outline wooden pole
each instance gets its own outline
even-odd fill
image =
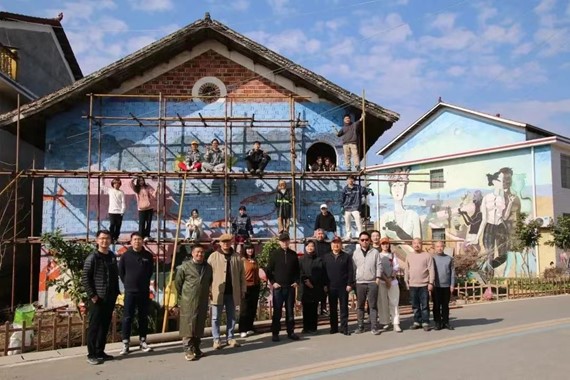
[[[173,273],[175,268],[175,264],[179,237],[180,227],[182,216],[183,207],[185,195],[186,181],[186,174],[183,179],[183,183],[178,212],[178,217],[176,227],[175,239],[172,258],[171,263],[170,273],[169,277],[168,284],[164,289],[163,296],[164,316],[163,318],[162,333],[166,333],[166,328],[168,316],[167,293],[170,289],[171,285],[173,281]]]
[[[296,190],[296,153],[295,118],[295,100],[291,94],[289,101],[291,126],[290,124],[290,155],[291,163],[290,167],[291,173],[291,180],[292,208],[293,230],[293,240],[296,241],[297,239],[297,223]]]
[[[12,267],[11,300],[11,311],[14,311],[15,304],[16,274],[16,245],[18,216],[20,214],[18,208],[18,187],[19,183],[18,180],[19,176],[16,176],[14,186],[14,201],[13,232],[13,236],[14,242],[12,248]],[[16,137],[16,148],[15,167],[15,171],[19,173],[19,159],[20,137],[21,102],[20,97],[20,93],[17,96],[17,121],[16,126],[17,130]]]
[[[224,171],[224,222],[226,230],[229,217],[228,213],[230,208],[229,206],[228,191],[229,179],[228,174],[229,170],[228,165],[228,151],[231,147],[231,141],[228,141],[228,96],[225,97],[224,106],[225,119],[224,124],[224,160],[225,164]]]
[[[97,230],[101,229],[101,216],[100,218],[101,212],[101,183],[100,178],[98,178],[97,185]],[[102,168],[101,156],[102,152],[102,137],[101,124],[100,121],[97,125],[98,129],[98,156],[97,160],[98,166],[98,171],[101,172]]]
[[[31,236],[34,236],[34,223],[35,217],[34,206],[35,182],[35,178],[31,178],[31,183],[30,206],[30,232]],[[30,305],[33,301],[33,287],[34,275],[33,277],[34,271],[34,248],[32,244],[30,244],[30,265],[29,298]],[[32,169],[35,169],[35,165],[36,159],[34,154],[32,162]]]
[[[88,145],[87,184],[86,209],[86,239],[89,243],[90,227],[89,215],[90,211],[90,195],[91,185],[90,181],[91,177],[91,155],[92,135],[93,113],[93,94],[89,94],[89,106],[88,129]]]

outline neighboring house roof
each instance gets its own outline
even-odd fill
[[[401,141],[412,133],[434,115],[444,109],[449,109],[462,112],[476,117],[480,117],[491,121],[509,125],[509,126],[521,129],[527,132],[527,139],[530,132],[535,137],[544,137],[557,136],[557,135],[529,124],[516,121],[504,118],[497,115],[492,115],[440,101],[435,106],[413,123],[396,137],[378,151],[376,155],[383,155]],[[558,136],[564,139],[564,137]]]
[[[64,57],[67,62],[75,80],[83,79],[83,75],[74,53],[68,40],[62,25],[58,19],[52,18],[42,18],[7,12],[0,12],[0,20],[20,22],[44,25],[50,26],[52,29],[56,37],[63,52]]]
[[[26,103],[30,101],[34,100],[38,98],[38,96],[24,86],[17,82],[1,71],[0,72],[0,87],[6,87],[11,89],[15,94],[19,94],[25,98]],[[16,97],[17,95],[13,96]]]
[[[150,69],[176,55],[205,40],[214,39],[249,57],[271,69],[279,70],[280,75],[302,85],[322,98],[361,110],[362,98],[344,89],[321,76],[295,63],[229,28],[221,23],[211,19],[207,13],[205,18],[197,21],[131,54],[89,75],[62,89],[45,96],[21,108],[21,119],[36,115],[46,115],[71,104],[89,93],[104,93],[116,88],[126,80]],[[381,134],[399,119],[399,114],[366,100],[366,115],[379,120],[381,128],[367,129],[367,147],[371,146]],[[0,126],[13,123],[16,118],[16,111],[0,115]]]

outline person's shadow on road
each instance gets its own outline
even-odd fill
[[[450,318],[451,325],[456,328],[474,326],[487,325],[501,322],[505,319],[501,318],[492,319],[482,318],[465,319],[457,318]]]

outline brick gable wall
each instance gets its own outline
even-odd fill
[[[191,95],[194,84],[201,78],[207,76],[215,76],[224,83],[229,95],[261,96],[265,102],[272,96],[290,96],[291,92],[244,67],[211,50],[141,85],[130,92],[132,94],[154,95],[160,92],[166,95],[180,95],[184,96]]]

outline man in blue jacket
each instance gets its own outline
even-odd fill
[[[369,193],[367,189],[355,183],[355,177],[351,174],[347,179],[347,184],[343,189],[341,199],[341,205],[344,210],[345,232],[345,240],[351,240],[352,229],[351,224],[351,218],[355,220],[357,231],[357,237],[362,231],[362,221],[360,215],[359,209],[363,196],[365,196]]]

